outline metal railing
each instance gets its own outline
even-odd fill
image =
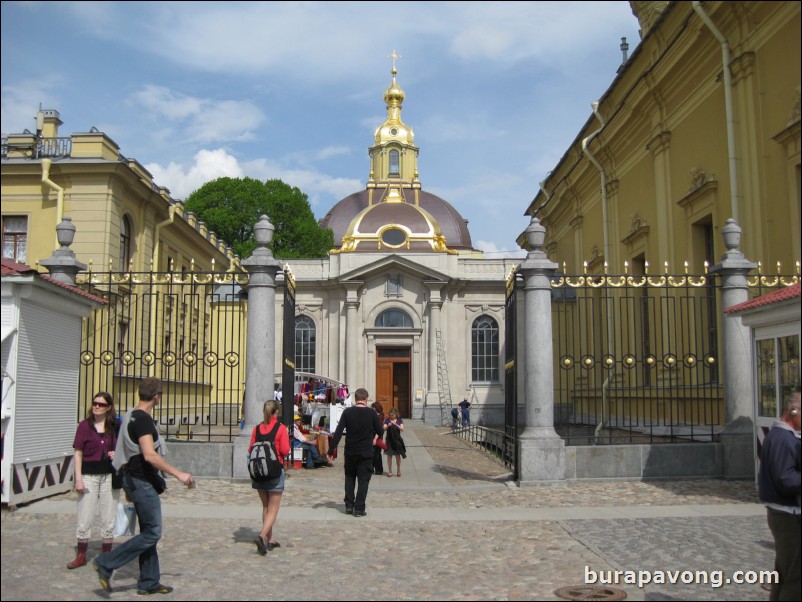
[[[466,427],[460,427],[454,430],[454,435],[485,451],[489,457],[507,468],[512,472],[516,473],[515,458],[515,451],[517,444],[517,437],[511,432],[506,433],[502,430],[481,426],[470,425]]]
[[[69,157],[71,153],[72,141],[70,137],[41,138],[35,140],[30,144],[9,144],[8,137],[3,137],[0,141],[0,158],[5,159],[9,158],[9,153],[19,153],[25,158],[39,159],[40,158],[52,158]]]
[[[216,272],[144,272],[140,273],[93,272],[78,274],[78,286],[107,300],[107,304],[85,319],[80,354],[80,398],[77,419],[82,419],[95,391],[107,391],[114,397],[118,412],[122,413],[136,405],[138,382],[145,376],[157,377],[163,381],[164,397],[154,413],[158,427],[168,439],[192,439],[198,441],[227,442],[239,435],[245,376],[244,349],[247,301],[239,285],[247,282],[247,275]]]
[[[721,309],[717,294],[719,285],[713,274],[668,274],[610,274],[559,276],[552,281],[552,308],[554,341],[554,426],[569,445],[714,442],[724,421],[724,394],[720,376],[720,351]],[[758,275],[747,278],[752,295],[762,294],[773,288],[792,285],[799,275]]]

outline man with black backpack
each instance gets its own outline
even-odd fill
[[[383,429],[377,413],[367,405],[368,391],[362,387],[354,392],[355,405],[344,410],[332,439],[327,459],[331,462],[337,446],[345,431],[346,437],[344,466],[345,480],[345,512],[356,517],[366,516],[366,501],[369,484],[373,471],[374,441],[383,436]],[[354,490],[358,483],[355,496]]]

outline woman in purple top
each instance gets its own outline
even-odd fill
[[[85,419],[78,426],[73,445],[74,449],[74,486],[78,493],[77,554],[75,559],[67,565],[70,570],[87,564],[87,550],[95,515],[99,511],[103,553],[111,550],[114,533],[116,514],[116,504],[120,490],[112,491],[112,476],[114,472],[111,464],[116,444],[116,430],[117,418],[112,396],[105,392],[98,392],[94,397]]]

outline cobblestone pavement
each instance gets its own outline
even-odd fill
[[[163,581],[177,589],[169,598],[182,600],[295,599],[378,600],[558,600],[557,589],[584,585],[585,576],[611,577],[610,571],[721,571],[724,580],[737,571],[765,571],[773,566],[773,542],[752,483],[703,480],[655,482],[568,482],[565,486],[520,488],[508,485],[506,470],[479,450],[439,429],[413,422],[408,429],[408,444],[424,448],[446,485],[437,487],[415,485],[415,448],[401,466],[403,477],[375,476],[371,482],[366,519],[353,518],[342,513],[342,463],[316,470],[290,470],[275,533],[282,546],[262,558],[252,542],[259,529],[260,505],[249,482],[199,478],[197,489],[187,490],[172,481],[162,498],[166,524],[159,548]],[[68,493],[2,512],[2,600],[37,600],[136,599],[137,566],[134,562],[114,573],[112,594],[103,593],[90,566],[70,571],[64,565],[72,559],[75,528],[75,493]],[[613,584],[631,600],[766,600],[769,594],[759,585],[681,583],[685,573],[676,584]],[[90,556],[98,552],[99,541],[91,541]]]

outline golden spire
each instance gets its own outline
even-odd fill
[[[401,109],[406,95],[397,82],[397,59],[402,57],[394,50],[387,58],[392,59],[392,80],[391,84],[384,94],[387,111],[387,118],[383,124],[376,129],[374,136],[376,145],[384,145],[393,142],[403,145],[414,145],[414,134],[411,128],[401,121]]]
[[[396,60],[402,57],[394,51],[386,57],[392,59],[392,82],[390,86],[385,92],[384,99],[387,104],[388,114],[388,121],[393,119],[400,123],[400,106],[403,102],[405,98],[405,93],[398,85],[396,80],[397,72]],[[392,111],[393,107],[398,107],[397,111]]]

